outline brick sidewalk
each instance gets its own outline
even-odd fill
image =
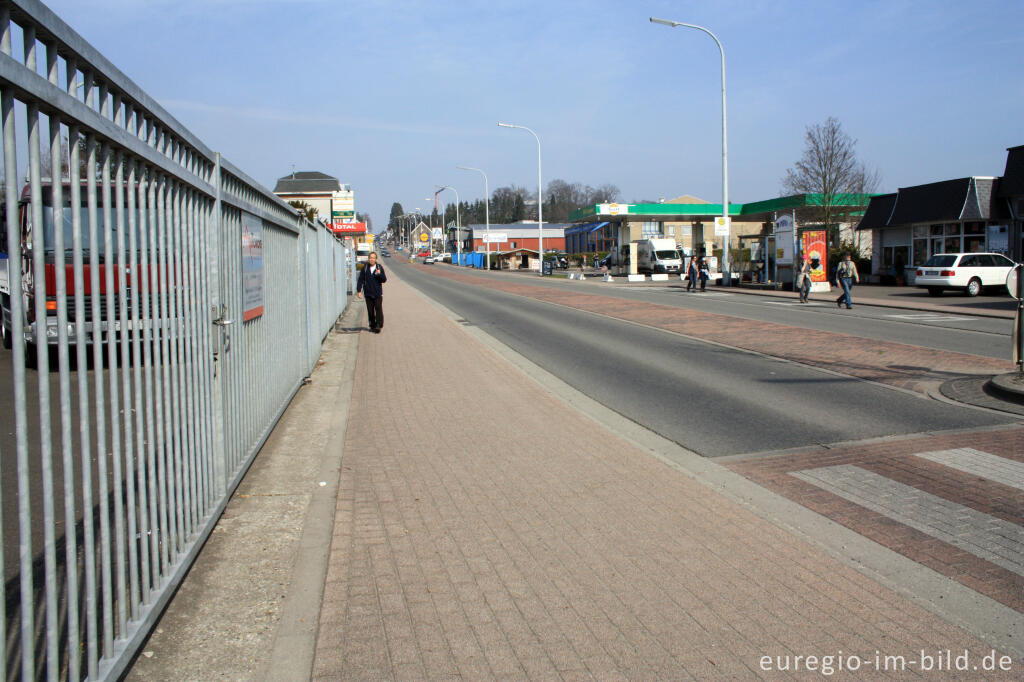
[[[760,669],[760,656],[855,654],[869,660],[876,653],[915,656],[921,650],[969,649],[976,662],[991,649],[961,630],[671,468],[557,400],[393,277],[385,289],[386,327],[381,335],[366,335],[360,344],[314,668],[316,679],[613,679],[773,677]]]

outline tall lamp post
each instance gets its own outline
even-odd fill
[[[462,266],[461,259],[461,228],[459,206],[460,198],[459,200],[459,195],[456,189],[450,186],[441,186],[439,190],[450,189],[456,194],[456,241],[458,260],[458,264]]]
[[[467,170],[479,172],[483,175],[485,186],[485,209],[486,233],[487,237],[485,241],[486,253],[486,270],[490,270],[489,250],[490,238],[489,213],[489,191],[487,175],[484,171],[478,168],[460,166],[456,166],[457,169]]]
[[[717,36],[707,28],[697,25],[652,17],[650,17],[650,22],[673,27],[687,27],[702,31],[711,37],[719,48],[721,57],[722,125],[722,169],[723,201],[722,214],[726,232],[723,239],[723,260],[722,267],[723,277],[729,277],[729,248],[730,230],[728,192],[727,126],[726,103],[726,66],[723,46]]]
[[[543,223],[542,218],[542,185],[541,144],[538,136],[532,129],[520,125],[498,122],[498,125],[502,127],[524,129],[533,135],[537,142],[538,154],[538,240],[539,264],[539,274],[543,277],[543,232],[542,227]]]

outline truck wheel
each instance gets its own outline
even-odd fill
[[[934,296],[941,296],[944,290],[940,287],[928,287],[927,290],[929,295]]]
[[[982,289],[981,281],[977,278],[972,278],[969,282],[965,289],[965,294],[970,297],[974,297],[980,294]]]

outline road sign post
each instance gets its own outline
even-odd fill
[[[1008,291],[1017,301],[1017,307],[1014,320],[1013,335],[1013,361],[1018,367],[1019,373],[1024,374],[1024,264],[1018,264],[1008,274],[1006,283]]]

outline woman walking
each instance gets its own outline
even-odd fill
[[[368,261],[358,275],[356,289],[358,298],[362,298],[365,289],[365,300],[370,331],[374,333],[380,333],[383,325],[382,296],[382,286],[387,280],[383,267],[377,263],[377,252],[371,252],[368,257]]]
[[[698,260],[696,256],[691,256],[688,267],[687,278],[687,284],[686,291],[696,291],[697,287],[697,280],[699,276],[698,264]]]
[[[805,255],[802,260],[802,264],[798,272],[797,279],[797,283],[800,303],[808,303],[808,298],[811,287],[811,269],[810,258]]]

